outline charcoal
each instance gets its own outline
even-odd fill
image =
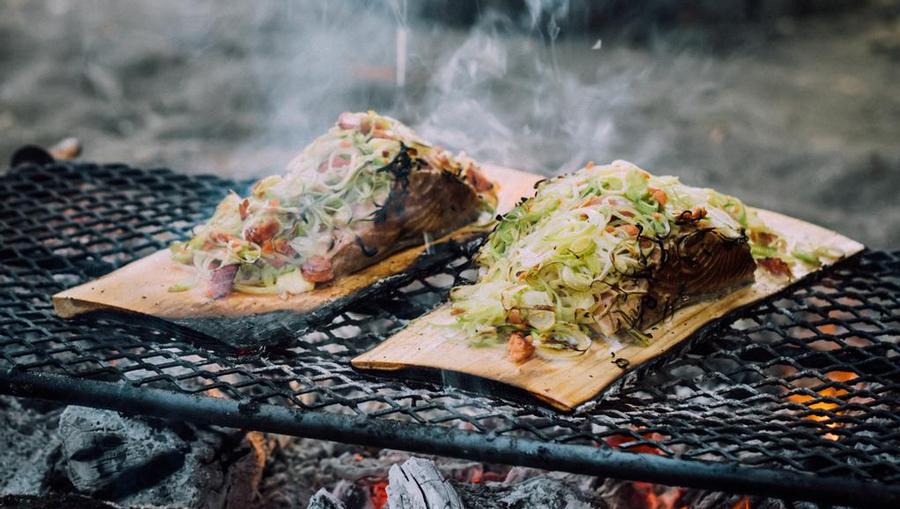
[[[49,494],[45,495],[9,495],[0,497],[0,509],[57,509],[65,507],[67,509],[122,509],[122,506],[90,498],[85,496],[73,494]],[[141,509],[138,507],[134,506],[129,509]]]
[[[482,509],[534,509],[543,508],[566,509],[576,509],[607,508],[598,496],[588,500],[583,493],[569,483],[546,473],[536,476],[516,484],[497,483],[475,484],[459,484],[455,486],[465,506]]]
[[[43,492],[50,483],[53,470],[60,452],[60,443],[55,434],[56,422],[63,407],[57,405],[42,408],[27,400],[4,396],[0,400],[0,495],[34,495]]]
[[[307,509],[345,509],[344,504],[333,495],[323,488],[322,488],[311,498]]]
[[[59,430],[66,473],[71,484],[78,492],[125,505],[175,505],[193,508],[235,508],[249,505],[259,485],[265,458],[272,446],[265,435],[198,427],[170,421],[128,417],[112,411],[72,406],[60,415]]]
[[[343,479],[336,483],[330,494],[339,501],[345,507],[357,509],[375,509],[369,489],[362,485]]]

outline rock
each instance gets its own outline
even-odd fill
[[[460,509],[464,507],[456,491],[449,481],[445,480],[432,461],[419,458],[411,458],[401,465],[394,465],[390,468],[388,476],[389,482],[388,489],[388,504],[390,509]]]

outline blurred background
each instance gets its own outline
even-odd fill
[[[410,123],[426,138],[484,161],[547,174],[576,169],[587,161],[627,159],[655,173],[679,175],[685,183],[717,187],[752,203],[823,224],[875,247],[900,248],[900,0],[460,0],[380,1],[370,0],[225,2],[164,0],[3,0],[0,4],[0,160],[5,168],[14,149],[29,142],[48,146],[71,135],[82,141],[85,160],[171,167],[180,172],[209,172],[243,178],[279,172],[294,153],[330,126],[341,111],[374,109]]]

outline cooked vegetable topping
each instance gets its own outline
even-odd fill
[[[371,112],[365,113],[344,113],[328,132],[315,140],[289,164],[284,175],[267,177],[255,183],[249,196],[243,198],[232,192],[222,201],[209,221],[195,228],[194,237],[187,242],[176,242],[171,247],[174,259],[196,266],[211,284],[208,293],[211,298],[221,297],[232,290],[258,294],[295,294],[309,291],[317,284],[334,279],[331,259],[326,256],[338,236],[346,233],[359,223],[380,221],[396,180],[409,178],[410,167],[430,166],[450,173],[477,190],[485,217],[492,216],[496,198],[494,194],[481,192],[491,189],[492,184],[483,177],[474,163],[463,155],[455,158],[441,148],[430,146],[399,121]]]
[[[626,337],[646,344],[651,339],[636,329],[643,296],[647,294],[652,272],[664,262],[666,241],[690,230],[709,229],[742,243],[749,236],[759,258],[782,254],[784,242],[737,199],[713,190],[682,185],[675,176],[654,176],[629,163],[618,161],[605,167],[591,164],[573,174],[539,183],[535,197],[523,202],[501,219],[475,259],[480,271],[476,284],[454,288],[451,294],[453,317],[477,341],[485,337],[508,338],[509,357],[517,363],[527,356],[523,341],[531,342],[539,355],[556,357],[578,355],[589,348],[593,339],[610,338],[623,331]]]

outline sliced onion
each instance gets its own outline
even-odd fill
[[[588,290],[594,278],[589,274],[578,272],[568,266],[563,266],[560,272],[560,278],[564,284],[574,290],[581,291]]]
[[[527,313],[527,320],[529,325],[540,331],[546,331],[552,328],[556,322],[556,314],[552,311],[530,309]]]
[[[521,298],[522,307],[531,308],[542,306],[552,306],[553,302],[549,294],[543,291],[530,290],[522,293]]]

